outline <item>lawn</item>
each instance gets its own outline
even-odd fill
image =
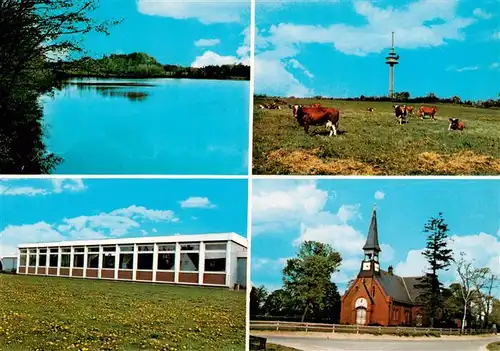
[[[245,316],[246,294],[222,289],[134,283],[47,277],[21,276],[0,274],[0,349],[19,350],[163,350],[245,350]]]
[[[500,342],[494,342],[492,343],[491,343],[486,346],[487,350],[492,351],[500,351]]]
[[[455,105],[435,104],[438,108],[435,122],[429,119],[421,120],[416,116],[410,116],[408,124],[399,125],[394,115],[391,102],[370,102],[305,99],[287,99],[287,103],[309,105],[316,102],[326,107],[336,107],[340,109],[340,135],[329,137],[325,126],[317,126],[310,128],[310,137],[298,124],[287,104],[281,110],[259,109],[259,104],[268,103],[270,99],[256,98],[254,111],[253,154],[253,174],[339,175],[500,175],[500,109],[482,109]],[[465,131],[447,131],[449,117],[456,117],[465,123]],[[374,112],[367,112],[368,107],[376,108]],[[414,108],[418,109],[419,104],[413,104]]]

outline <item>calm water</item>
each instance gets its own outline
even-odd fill
[[[62,157],[65,161],[53,172],[59,174],[215,174],[239,175],[247,173],[249,121],[249,81],[221,81],[162,79],[140,80],[74,80],[53,98],[44,98],[46,141],[48,150]],[[115,82],[139,84],[127,86],[114,86],[104,85]],[[101,85],[73,85],[78,82],[97,83]]]

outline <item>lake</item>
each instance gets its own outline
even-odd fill
[[[52,98],[43,97],[44,111],[45,141],[48,150],[63,158],[63,162],[55,169],[54,174],[123,174],[212,175],[242,175],[248,172],[249,107],[249,81],[170,79],[73,79]]]

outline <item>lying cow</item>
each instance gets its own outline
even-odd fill
[[[449,118],[449,125],[448,130],[463,130],[465,127],[464,123],[457,118]]]
[[[327,129],[330,129],[330,133],[329,136],[336,135],[338,130],[339,124],[340,111],[335,108],[313,107],[305,107],[297,105],[296,117],[299,125],[303,126],[306,133],[309,133],[309,126],[314,125],[325,125]]]
[[[259,108],[261,109],[265,109],[265,106],[261,104],[259,104]]]
[[[369,112],[374,112],[375,110],[375,108],[371,108],[371,107],[366,110]]]
[[[436,106],[428,107],[422,105],[419,109],[421,119],[424,119],[424,115],[425,117],[427,115],[431,117],[431,119],[435,120],[435,115],[437,112],[437,108]]]
[[[406,119],[408,115],[408,111],[406,105],[400,106],[402,105],[393,105],[396,118],[398,119],[400,125],[404,123],[402,122],[407,120]]]

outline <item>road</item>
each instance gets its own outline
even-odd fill
[[[269,336],[267,342],[295,348],[300,350],[315,351],[415,351],[478,351],[485,350],[484,346],[491,342],[500,341],[500,337],[492,337],[473,339],[443,339],[437,338],[421,340],[403,340],[385,339],[377,340],[369,339],[357,340],[352,338],[344,339],[341,338],[329,339],[313,337],[295,336]]]

